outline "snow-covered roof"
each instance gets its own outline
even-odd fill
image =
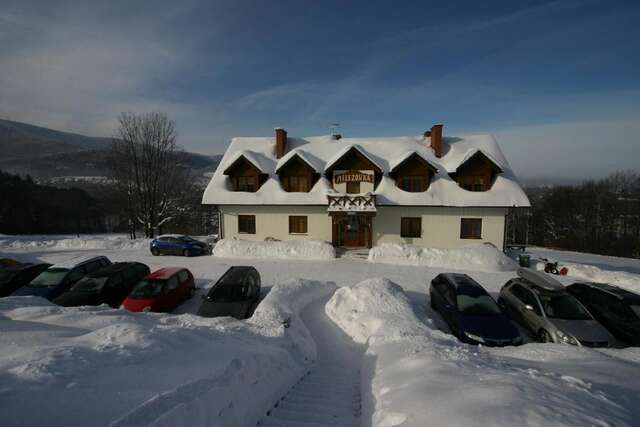
[[[370,138],[342,138],[337,140],[328,135],[302,138],[291,137],[287,138],[286,153],[281,159],[275,159],[275,137],[233,138],[219,166],[204,192],[203,204],[236,205],[327,205],[327,193],[332,187],[330,181],[323,175],[309,193],[287,192],[282,189],[276,170],[296,154],[317,171],[326,171],[353,147],[383,171],[383,177],[374,192],[377,205],[445,206],[464,207],[530,207],[529,201],[493,135],[475,135],[443,138],[444,154],[439,158],[434,155],[429,139],[421,136]],[[490,190],[483,192],[473,192],[461,188],[449,175],[479,150],[502,170]],[[388,175],[391,170],[414,152],[437,169],[427,191],[415,193],[406,192],[397,187],[393,179]],[[231,191],[224,171],[242,155],[269,177],[257,192],[239,192]]]
[[[365,157],[367,159],[375,166],[382,171],[383,169],[373,157],[373,156],[360,146],[357,144],[352,144],[344,147],[334,154],[326,163],[324,168],[325,172],[329,171],[341,158],[351,150],[355,150]]]
[[[393,171],[409,158],[414,155],[418,156],[428,164],[436,171],[438,170],[437,166],[433,165],[430,161],[421,155],[416,149],[408,151],[390,163],[390,172]]]
[[[292,158],[297,156],[299,158],[311,167],[314,171],[319,173],[323,170],[323,166],[324,162],[301,149],[295,149],[290,151],[281,158],[277,162],[275,171],[277,174],[281,167],[288,163]]]

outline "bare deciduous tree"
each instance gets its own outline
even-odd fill
[[[175,123],[163,113],[153,112],[144,114],[123,113],[118,116],[119,127],[116,136],[113,140],[108,163],[120,189],[127,198],[132,238],[135,237],[135,226],[142,226],[146,237],[152,237],[161,230],[162,226],[172,220],[172,214],[184,196],[184,190],[190,187],[191,179],[185,153],[176,145]]]

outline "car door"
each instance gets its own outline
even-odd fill
[[[123,293],[124,295],[124,282],[123,277],[121,272],[116,272],[110,276],[104,288],[103,297],[104,298],[103,302],[113,307],[119,306],[124,298]]]
[[[531,304],[532,293],[516,282],[509,290],[512,297],[510,299],[512,306],[515,319],[522,325],[530,331],[533,326],[530,321],[531,317],[526,306]]]
[[[434,298],[433,304],[439,311],[443,310],[445,303],[444,295],[446,291],[445,290],[444,280],[440,277],[436,277],[432,282],[433,293],[432,291],[430,295]]]
[[[166,300],[165,310],[170,310],[174,308],[181,303],[182,299],[180,294],[179,285],[179,279],[177,273],[167,280],[166,289]]]
[[[525,309],[524,314],[525,322],[530,326],[530,330],[535,333],[540,330],[540,328],[544,327],[544,319],[542,311],[541,305],[537,296],[529,289],[525,289],[526,306],[529,306],[533,309]]]
[[[629,308],[621,301],[617,298],[605,292],[595,291],[600,294],[598,300],[598,304],[601,308],[602,318],[601,323],[608,329],[612,331],[617,335],[624,339],[628,339],[632,337],[628,332],[627,324],[635,319]]]
[[[446,323],[447,323],[454,334],[459,335],[460,329],[459,319],[457,310],[456,295],[454,290],[451,284],[444,280],[442,280],[438,285],[441,291],[443,301],[442,308],[440,311]]]
[[[58,296],[67,291],[78,281],[86,275],[86,270],[85,272],[84,266],[80,266],[71,270],[66,276],[63,280],[60,285],[58,285],[54,291],[54,295],[52,299]]]
[[[182,270],[178,273],[180,300],[184,301],[190,298],[191,291],[191,287],[189,281],[189,274],[186,270]]]
[[[129,265],[123,272],[123,284],[121,288],[119,297],[123,300],[130,293],[141,278],[141,276],[137,269],[136,270],[137,265]]]

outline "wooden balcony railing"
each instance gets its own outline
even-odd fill
[[[375,195],[371,194],[360,194],[356,195],[344,194],[338,195],[327,195],[328,199],[328,212],[375,212],[376,210]]]

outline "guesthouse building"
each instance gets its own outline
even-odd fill
[[[506,218],[512,208],[530,207],[529,201],[495,139],[491,135],[443,136],[443,125],[437,124],[422,135],[409,137],[349,138],[333,135],[300,138],[290,137],[284,129],[276,128],[273,137],[233,138],[203,196],[203,204],[217,205],[220,212],[220,234],[227,239],[264,240],[270,238],[280,240],[302,239],[327,241],[335,246],[349,248],[368,247],[387,242],[402,242],[424,247],[455,248],[474,243],[489,242],[500,248],[504,247]]]

